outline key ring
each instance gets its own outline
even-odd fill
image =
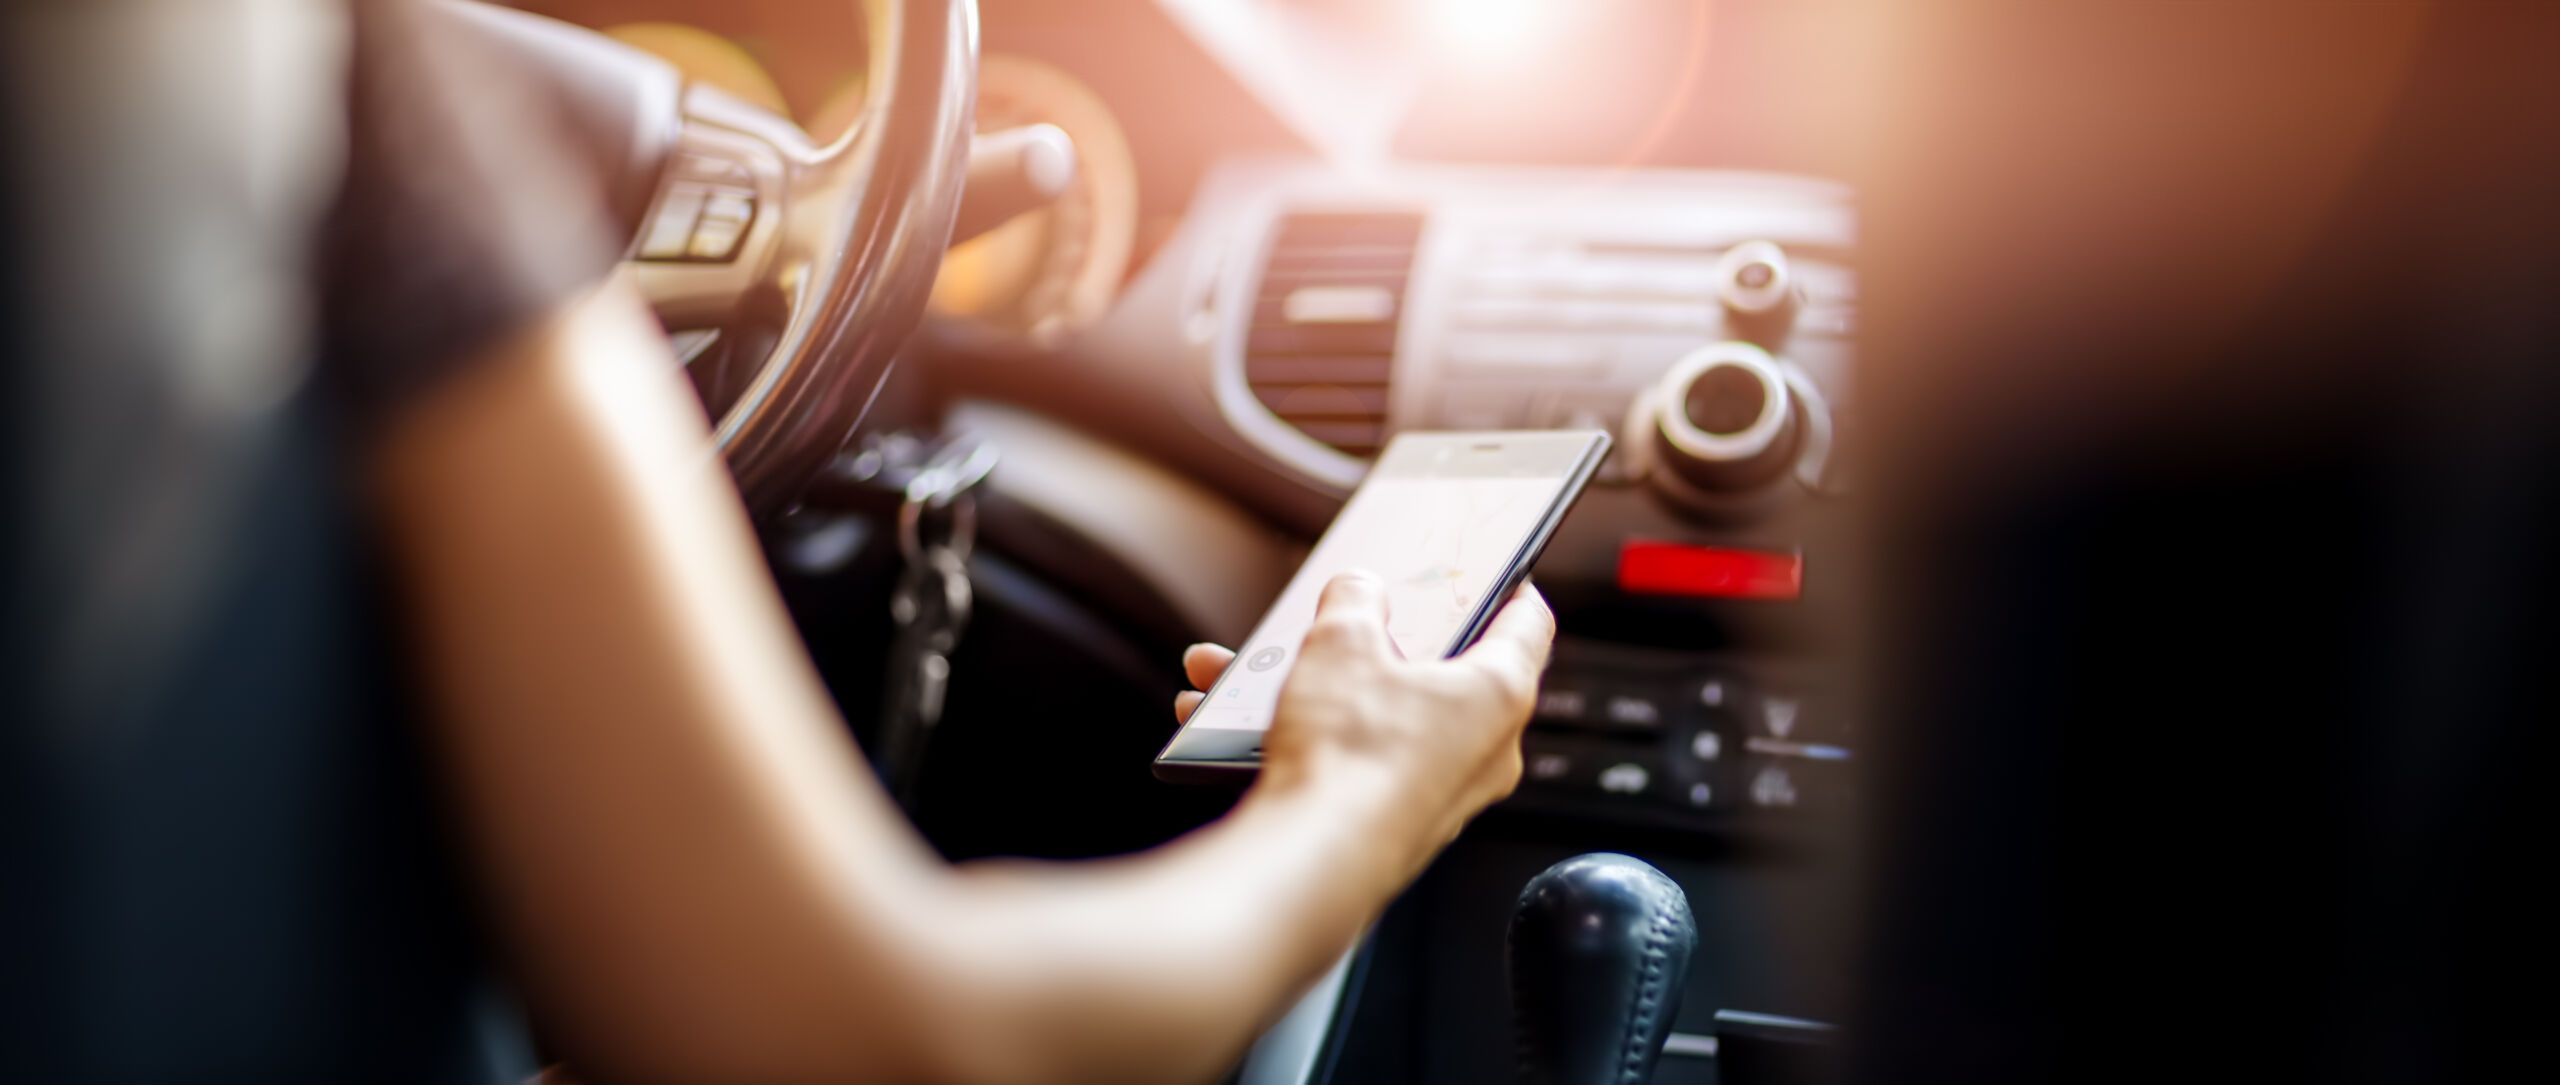
[[[973,545],[976,526],[975,502],[968,498],[969,491],[985,479],[1001,456],[992,444],[964,438],[940,450],[908,479],[898,514],[899,543],[903,557],[911,564],[924,559],[923,521],[926,510],[950,509],[950,528],[939,546],[965,558]]]

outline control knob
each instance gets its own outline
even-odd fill
[[[1773,352],[1782,349],[1793,328],[1803,297],[1786,254],[1776,243],[1757,239],[1732,246],[1721,255],[1714,270],[1715,292],[1725,315],[1726,326],[1731,337],[1751,341]]]
[[[1802,422],[1796,398],[1778,362],[1760,347],[1739,340],[1702,346],[1682,358],[1666,372],[1652,397],[1655,415],[1649,436],[1655,462],[1689,489],[1708,494],[1735,493],[1760,486],[1785,474],[1799,451]]]

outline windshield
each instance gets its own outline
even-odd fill
[[[1855,61],[1861,23],[1850,5],[1786,0],[1509,0],[1159,0],[1160,4],[1302,136],[1340,162],[1384,161],[1748,169],[1843,177],[1846,111],[1863,66]]]

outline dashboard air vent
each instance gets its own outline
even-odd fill
[[[1311,438],[1353,456],[1371,457],[1382,444],[1387,420],[1388,389],[1407,279],[1422,226],[1422,215],[1410,212],[1291,213],[1280,220],[1258,287],[1244,353],[1244,377],[1257,399],[1277,416]]]

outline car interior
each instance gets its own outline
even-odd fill
[[[1825,95],[1769,87],[1767,65],[1850,28],[1844,15],[1774,4],[1440,5],[986,2],[905,4],[889,43],[859,5],[552,0],[469,14],[592,82],[604,130],[648,137],[602,153],[660,165],[623,206],[637,272],[710,411],[811,653],[920,828],[946,856],[1097,857],[1149,847],[1219,814],[1233,791],[1163,784],[1149,776],[1184,644],[1241,639],[1392,432],[1606,428],[1619,446],[1534,570],[1564,629],[1527,742],[1520,790],[1461,840],[1239,1070],[1242,1081],[1498,1081],[1514,1072],[1503,935],[1529,878],[1584,851],[1640,855],[1676,880],[1697,912],[1699,946],[1657,1080],[1704,1081],[1733,1029],[1817,1036],[1843,1017],[1848,823],[1859,734],[1820,614],[1843,605],[1842,511],[1856,491],[1838,449],[1854,439],[1855,213]],[[929,742],[890,732],[915,634],[892,615],[918,564],[913,483],[971,456],[964,606]],[[789,283],[832,229],[882,230],[877,266],[838,266],[854,298]],[[828,387],[867,389],[865,367],[894,367],[867,411]],[[947,257],[927,238],[951,222]]]
[[[864,750],[923,836],[948,859],[1110,857],[1159,845],[1221,815],[1236,791],[1156,779],[1186,645],[1241,643],[1390,438],[1403,432],[1602,429],[1615,447],[1533,569],[1561,630],[1522,747],[1522,776],[1228,1074],[1243,1085],[1509,1081],[1710,1083],[2110,1076],[2058,1054],[2103,1037],[2144,1069],[2190,1066],[2213,1037],[2322,1036],[2264,1055],[2272,1079],[2418,1080],[2519,1011],[2513,1005],[2312,998],[2361,966],[2452,992],[2504,942],[2401,942],[2372,931],[2459,931],[2480,901],[2522,910],[2496,857],[2532,856],[2512,722],[2551,705],[2535,652],[2430,655],[2469,629],[2500,644],[2547,643],[2546,587],[2550,368],[2316,366],[2293,358],[2408,357],[2547,320],[2550,253],[2478,238],[2551,237],[2550,167],[2464,159],[2457,116],[2522,127],[2549,80],[2400,95],[2465,57],[2425,15],[2201,12],[2049,24],[2023,11],[1932,17],[1794,0],[510,0],[443,0],[440,10],[556,82],[609,176],[625,257],[699,396],[803,641]],[[2408,890],[2384,828],[2424,822],[2477,844],[2440,896]],[[2365,724],[2486,672],[2460,720],[2406,742]],[[1968,128],[1886,124],[1898,86],[1950,88]],[[1878,40],[1921,23],[1967,42],[1926,71],[1886,64]],[[2233,955],[2255,980],[2161,979],[2165,964]],[[2348,549],[2323,540],[2403,522],[2445,532]],[[1891,336],[1895,357],[1961,357],[1947,368],[1878,369],[1868,341]],[[2204,904],[2221,884],[2298,888],[2227,911]],[[2512,233],[2462,234],[2468,185]],[[2274,69],[2333,81],[2291,99],[2252,80]],[[2441,785],[2395,790],[2372,765],[2423,764]],[[2402,607],[2430,584],[2487,609]],[[1583,936],[1609,913],[1649,941]],[[1923,146],[1936,171],[1878,172]],[[2411,472],[2480,489],[2393,488]]]

